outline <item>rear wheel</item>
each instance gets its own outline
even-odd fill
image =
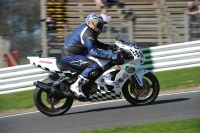
[[[144,105],[152,103],[157,97],[159,93],[160,88],[159,83],[156,77],[150,72],[148,73],[146,73],[143,77],[143,89],[142,91],[137,88],[135,84],[132,80],[127,80],[127,81],[124,85],[122,89],[123,94],[126,100],[130,103],[134,105]]]
[[[61,115],[68,111],[71,107],[73,103],[73,98],[69,97],[61,97],[57,95],[54,93],[44,91],[42,88],[36,88],[34,92],[34,101],[35,105],[40,112],[46,115],[50,116],[54,116]]]

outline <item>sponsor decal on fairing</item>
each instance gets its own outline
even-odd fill
[[[135,67],[131,65],[126,65],[124,69],[127,73],[134,73],[135,71]]]

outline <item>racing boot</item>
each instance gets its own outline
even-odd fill
[[[85,97],[84,93],[82,91],[82,86],[88,82],[89,82],[89,79],[85,78],[81,75],[79,75],[77,81],[73,84],[70,86],[70,90],[73,92],[74,92],[80,97],[81,96]]]

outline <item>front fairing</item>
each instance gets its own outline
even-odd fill
[[[145,57],[144,57],[143,53],[136,44],[132,42],[126,38],[122,36],[116,36],[115,39],[116,39],[115,43],[117,46],[121,48],[125,51],[127,52],[125,53],[131,54],[134,58],[134,60],[139,60],[141,64],[144,64]]]

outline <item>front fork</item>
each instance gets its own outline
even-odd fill
[[[137,71],[135,71],[137,72],[133,74],[132,77],[133,82],[135,83],[137,88],[142,92],[143,90],[143,79],[142,79],[144,74],[148,73],[149,72],[151,71],[145,69],[141,69]]]

